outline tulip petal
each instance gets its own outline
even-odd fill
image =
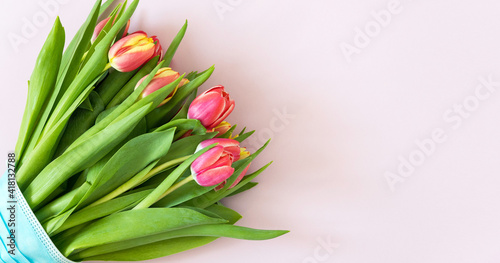
[[[152,36],[153,41],[156,42],[154,56],[159,56],[159,57],[160,62],[163,58],[163,49],[158,38],[156,36]]]
[[[143,64],[152,57],[153,53],[153,50],[149,49],[151,50],[147,50],[144,52],[128,53],[121,55],[122,56],[112,58],[110,61],[111,66],[117,70],[121,72],[129,72],[136,69]]]
[[[239,143],[238,141],[232,139],[222,138],[214,138],[212,139],[206,140],[200,143],[199,148],[203,148],[215,143],[218,143],[218,145],[224,147],[224,151],[227,153],[231,154],[233,157],[233,161],[237,161],[240,157],[240,152],[241,152],[240,148]]]
[[[213,132],[217,132],[218,133],[217,136],[220,136],[224,134],[231,128],[231,124],[225,121],[224,121],[217,125],[218,126],[214,127]]]
[[[147,34],[146,34],[142,32],[136,32],[134,33],[129,35],[119,40],[115,43],[113,45],[110,49],[108,54],[109,58],[115,57],[118,51],[124,47],[130,46],[132,42],[133,43],[139,42],[138,41],[138,40],[143,38],[147,38]]]
[[[241,160],[246,158],[250,156],[251,155],[249,151],[247,151],[246,147],[241,147],[240,150],[240,157],[239,159]]]
[[[216,86],[215,86],[204,92],[207,93],[213,93],[213,92],[217,93],[222,96],[222,92],[224,91],[224,86],[220,85]]]
[[[250,163],[242,172],[237,178],[235,181],[229,188],[230,189],[236,186],[243,178],[246,174],[250,166]]]
[[[204,125],[207,130],[211,130],[217,126],[231,113],[234,108],[235,103],[234,100],[231,100],[228,93],[224,91],[224,87],[219,85],[211,88],[200,95],[192,102],[189,108],[188,113],[188,118],[193,119],[198,119]]]
[[[206,147],[212,144],[217,143],[221,146],[225,147],[237,146],[239,147],[239,142],[235,140],[231,139],[223,138],[212,138],[214,139],[209,139],[202,142],[200,144],[202,148]],[[237,149],[239,150],[239,148]]]
[[[125,51],[121,54],[126,53],[142,53],[147,51],[151,51],[150,54],[151,58],[154,54],[154,44],[148,41],[142,41],[144,42],[136,43],[138,44],[122,49]],[[118,51],[117,56],[121,55],[119,50],[119,53]]]
[[[233,156],[235,162],[236,161],[240,159],[240,147],[238,146],[231,146],[229,147],[225,147],[225,151],[229,153]]]
[[[108,17],[97,24],[94,30],[93,35],[91,40],[92,44],[97,38],[100,33],[106,24],[109,20],[110,18]]]
[[[228,115],[232,112],[235,106],[235,104],[233,100],[232,102],[227,110],[225,110],[225,112],[209,126],[210,127],[206,129],[212,128],[216,126],[221,123],[224,119],[226,119]]]
[[[215,187],[214,190],[217,191],[222,190],[220,189],[224,188],[226,181],[223,182]]]
[[[159,69],[157,73],[155,75],[156,78],[160,78],[167,77],[172,75],[179,74],[175,71],[174,71],[169,67],[166,67]]]
[[[215,147],[209,150],[196,159],[191,165],[191,169],[192,173],[198,173],[203,170],[217,162],[224,150],[222,146],[215,146]]]
[[[122,38],[126,37],[128,32],[128,30],[130,26],[130,19],[128,20],[123,33]]]
[[[205,169],[206,170],[208,170],[224,166],[231,166],[232,164],[233,157],[229,155],[225,154],[222,154],[220,158],[214,163]],[[201,172],[203,172],[202,170]]]
[[[235,169],[230,166],[222,166],[224,167],[220,167],[208,170],[202,173],[197,175],[193,175],[194,180],[200,185],[206,187],[215,185],[219,184],[227,179],[231,176]]]
[[[200,120],[205,127],[212,125],[215,120],[222,114],[225,107],[225,103],[223,98],[219,94],[215,93],[209,93],[205,95],[197,97],[191,104],[188,111],[188,119],[196,119]]]
[[[152,93],[160,89],[176,80],[180,75],[179,73],[172,70],[167,70],[169,71],[164,71],[160,73],[155,74],[154,78],[152,80],[144,90],[143,89],[142,96],[143,98]]]

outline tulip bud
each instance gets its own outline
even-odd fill
[[[201,142],[197,149],[200,149],[212,144],[218,143],[218,145],[204,153],[193,162],[191,166],[191,172],[194,179],[200,186],[213,186],[221,183],[228,179],[233,174],[234,170],[231,166],[234,161],[238,160],[240,155],[239,142],[231,139],[211,139]]]
[[[191,172],[194,179],[199,185],[207,187],[219,184],[224,181],[232,175],[235,169],[231,167],[232,163],[232,159],[230,155],[225,152],[223,146],[216,146],[203,154],[194,161],[191,166]]]
[[[91,42],[92,43],[96,40],[98,36],[104,27],[110,19],[110,17],[108,17],[97,24],[94,30]],[[123,32],[122,38],[126,36],[130,25],[130,19],[129,21],[128,19],[127,24],[125,27],[124,34]],[[115,18],[113,24],[115,23],[116,17]]]
[[[243,178],[246,174],[251,164],[249,164],[236,179],[233,183],[229,188],[230,189],[236,186]],[[246,148],[245,147],[241,147],[240,150],[240,155],[239,160],[245,159],[246,158],[250,156],[250,152],[246,150]],[[226,182],[225,181],[215,187],[215,191],[217,191],[221,189],[225,186]]]
[[[178,86],[179,88],[190,82],[188,79],[184,78],[179,82]]]
[[[143,98],[160,89],[171,83],[177,79],[181,75],[179,73],[174,71],[169,67],[159,69],[153,78],[150,82],[141,93],[140,97]],[[169,101],[173,96],[179,87],[190,81],[186,80],[188,79],[183,79],[167,97],[160,103],[158,107],[163,105]],[[135,88],[136,88],[150,75],[146,75],[141,79],[137,83]]]
[[[159,42],[155,41],[156,37],[148,37],[146,33],[142,31],[138,31],[123,38],[116,42],[110,49],[108,55],[111,66],[121,72],[129,72],[135,70],[157,54],[159,48],[161,49]]]
[[[224,121],[222,122],[214,128],[212,132],[217,132],[217,135],[215,136],[220,136],[226,133],[231,128],[231,124],[228,122]]]
[[[110,17],[108,17],[97,24],[94,30],[93,35],[91,40],[92,44],[97,38],[99,34],[102,30],[108,21],[109,21]]]
[[[234,100],[231,100],[228,93],[224,91],[224,86],[216,86],[212,88],[199,95],[191,104],[188,111],[188,119],[198,119],[205,127],[208,130],[212,129],[218,125],[231,113],[235,106]]]
[[[212,138],[214,139],[209,139],[204,141],[200,143],[197,149],[198,150],[206,147],[212,144],[216,143],[224,148],[225,151],[233,156],[234,161],[236,161],[240,159],[240,154],[241,150],[238,141],[232,139],[220,138]]]

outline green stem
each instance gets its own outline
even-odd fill
[[[128,181],[105,196],[91,204],[87,207],[92,207],[110,200],[131,189],[143,183],[147,180],[165,170],[171,167],[183,162],[190,157],[190,155],[184,157],[178,158],[164,163],[156,167],[143,176],[139,173]]]
[[[60,213],[67,205],[76,195],[78,193],[77,189],[75,189],[71,191],[62,196],[46,205],[42,208],[39,210],[35,212],[35,214],[39,222],[44,223],[44,221]]]
[[[190,155],[182,157],[181,157],[164,163],[154,168],[145,176],[145,180],[148,179],[154,175],[158,174],[175,165],[183,162],[192,156]],[[147,176],[150,175],[149,177]]]
[[[182,186],[189,182],[193,180],[193,176],[190,175],[184,179],[176,184],[172,186],[156,200],[154,201],[156,202]],[[148,203],[147,199],[145,199],[131,210],[135,210],[147,208],[153,204],[149,202]]]
[[[187,183],[193,180],[194,179],[193,176],[190,175],[183,180],[169,188],[164,194],[160,196],[159,200],[163,198],[172,192],[176,190]]]

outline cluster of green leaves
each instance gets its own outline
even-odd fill
[[[198,120],[187,119],[188,107],[197,94],[197,90],[214,72],[213,66],[202,72],[193,72],[179,78],[144,98],[139,97],[160,68],[169,65],[187,29],[187,21],[170,44],[162,61],[155,57],[133,72],[119,72],[109,68],[107,54],[112,44],[123,34],[125,25],[138,5],[138,0],[117,5],[113,10],[108,10],[114,0],[109,0],[103,4],[97,0],[86,20],[64,52],[65,31],[57,18],[38,57],[36,65],[29,82],[28,98],[16,148],[18,159],[17,182],[25,198],[46,231],[63,254],[72,260],[144,260],[168,255],[206,244],[220,237],[227,237],[254,240],[268,239],[283,235],[286,231],[257,230],[233,225],[242,216],[219,203],[221,199],[248,190],[257,184],[250,181],[267,168],[269,164],[247,176],[233,188],[228,188],[249,164],[260,154],[267,144],[249,157],[234,163],[235,172],[220,191],[215,191],[213,187],[202,187],[195,183],[188,169],[194,160],[215,145],[196,151],[199,142],[215,137],[216,133],[208,132]],[[97,22],[108,11],[110,19],[94,42],[90,41]],[[191,81],[180,88],[166,104],[159,106],[185,76]],[[253,133],[242,131],[237,138],[241,143]],[[229,138],[234,128],[220,137]],[[145,80],[136,88],[138,81],[146,76]],[[184,136],[189,130],[190,136]]]

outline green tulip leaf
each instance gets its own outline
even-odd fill
[[[61,24],[59,18],[57,18],[52,29],[43,46],[38,56],[35,68],[30,78],[28,92],[28,97],[21,125],[15,151],[17,155],[18,162],[22,157],[31,137],[35,131],[37,125],[41,126],[45,123],[38,122],[43,109],[50,95],[53,92],[57,77],[64,47],[65,35],[64,29]]]
[[[72,149],[65,152],[59,157],[46,166],[30,184],[23,193],[28,203],[33,210],[56,188],[69,178],[78,172],[90,167],[103,157],[127,136],[139,121],[144,117],[151,105],[147,105],[130,114],[121,120],[107,127],[87,140],[79,144]]]
[[[139,185],[144,181],[147,180],[148,173],[149,173],[157,163],[157,161],[155,161],[150,164],[142,170],[136,174],[130,179],[125,183],[110,192],[103,197],[86,207],[91,207],[113,199],[114,198]],[[151,188],[155,188],[157,186],[155,186]]]
[[[236,129],[237,125],[233,125],[232,127],[231,125],[231,128],[223,134],[217,137],[222,138],[229,138],[231,137],[234,130]]]
[[[51,238],[52,242],[59,248],[61,244],[65,242],[67,239],[71,238],[75,235],[76,235],[85,228],[93,222],[88,222],[69,229],[58,234],[52,237]]]
[[[211,212],[212,212],[216,214],[220,217],[228,221],[228,224],[234,224],[243,217],[237,212],[227,207],[220,205],[214,204],[204,209]]]
[[[145,260],[169,255],[170,249],[166,246],[173,243],[168,240],[177,240],[183,237],[199,237],[203,236],[216,238],[225,237],[248,240],[265,240],[275,238],[287,233],[290,231],[276,230],[262,230],[249,228],[227,224],[207,224],[203,225],[193,226],[161,233],[151,236],[136,239],[128,242],[112,243],[84,251],[74,256],[79,259],[90,260]],[[99,255],[92,255],[100,252],[105,252]],[[188,244],[187,249],[193,248]],[[155,248],[150,250],[149,247]],[[130,253],[132,250],[134,254]],[[127,247],[124,249],[120,248]]]
[[[93,88],[93,85],[97,82],[99,78],[97,78],[84,90],[71,106],[69,110],[57,124],[49,131],[45,137],[43,137],[37,145],[24,161],[24,165],[19,169],[16,175],[17,184],[22,191],[27,187],[52,159],[52,155],[56,149],[54,146],[56,145],[65,126],[72,113],[87,97]]]
[[[170,174],[160,185],[134,208],[135,209],[144,209],[149,207],[162,198],[162,196],[177,180],[190,166],[193,161],[201,155],[207,151],[215,146],[215,143],[202,149],[197,152],[190,157],[175,169]]]
[[[170,112],[183,102],[186,98],[200,86],[210,77],[214,70],[214,67],[212,66],[201,75],[192,81],[191,81],[180,88],[178,90],[171,99],[170,101],[158,108],[153,111],[147,116],[148,130],[150,130],[163,124],[169,121],[171,119],[166,119]],[[174,112],[172,116],[173,117],[176,112]]]
[[[176,120],[173,120],[161,126],[154,130],[154,132],[156,132],[168,129],[173,127],[177,127],[177,131],[192,130],[191,134],[196,135],[202,135],[206,134],[206,130],[199,120],[193,119],[180,119]]]
[[[208,187],[204,187],[200,185],[194,181],[190,181],[174,191],[170,193],[164,197],[154,204],[154,207],[172,207],[177,205],[188,201],[194,198],[202,195],[214,189],[216,186]]]
[[[107,154],[96,163],[83,171],[76,180],[73,190],[69,193],[60,197],[46,205],[43,206],[40,210],[36,211],[37,217],[41,223],[48,218],[51,219],[71,209],[78,205],[85,195],[89,190],[91,185],[87,181],[87,177],[95,176],[100,173],[102,169],[119,149],[127,142],[136,137],[145,133],[145,121],[143,117],[126,138],[119,143]],[[73,191],[77,189],[83,192],[82,196],[76,197],[78,191]],[[75,179],[73,177],[68,180]]]
[[[94,247],[84,250],[74,257],[84,258],[98,255],[132,248],[141,245],[155,242],[163,239],[163,235],[156,235],[152,236],[149,236],[145,238],[140,238],[132,240],[128,240],[121,242],[117,242]],[[221,219],[225,220],[229,224],[233,224],[238,221],[242,216],[230,208],[218,205],[213,205],[205,209],[190,207],[184,207],[181,209],[190,209],[195,211],[206,216],[217,219]]]
[[[251,164],[251,163],[267,146],[269,144],[270,140],[268,140],[262,147],[245,159],[239,160],[233,163],[233,167],[235,168],[235,171],[231,177],[227,179],[227,182],[223,189],[219,192],[223,192],[226,191],[233,184],[241,173],[245,170],[247,166]]]
[[[183,26],[179,31],[176,36],[173,40],[165,53],[164,59],[166,67],[167,66],[169,66],[177,49],[185,34],[188,24],[187,20],[186,20]]]
[[[122,4],[118,4],[114,9],[108,17],[110,18],[99,33],[99,34],[95,40],[91,44],[83,58],[83,59],[79,66],[81,70],[87,63],[94,53],[96,49],[96,47],[104,38],[108,33],[113,25],[113,21],[118,18],[118,13]],[[124,9],[123,7],[122,10]]]
[[[145,76],[151,73],[158,63],[159,55],[150,60],[138,70],[136,74],[117,92],[107,105],[106,108],[107,109],[113,108],[121,103],[134,92],[134,89],[139,81],[141,79]],[[157,73],[153,74],[153,76]]]
[[[241,133],[237,136],[239,137],[233,138],[236,140],[241,143],[253,134],[256,131],[251,131],[249,132],[245,133]]]
[[[78,193],[78,189],[73,189],[75,190],[70,191],[46,205],[45,204],[42,208],[35,212],[35,214],[39,222],[43,224],[54,217],[54,215],[58,215],[60,211],[64,211],[64,210],[71,201]]]
[[[80,108],[76,109],[72,115],[69,120],[66,128],[61,138],[54,156],[56,158],[62,154],[71,144],[87,130],[94,125],[96,119],[100,112],[104,110],[104,104],[100,96],[96,92],[92,91],[86,101],[88,101],[90,106],[91,110]]]
[[[78,254],[68,257],[73,260],[92,261],[96,260],[113,261],[137,261],[153,259],[171,255],[192,249],[205,245],[214,241],[218,238],[214,237],[202,237],[196,236],[194,237],[184,237],[168,239],[161,241],[133,247],[133,249],[126,249],[114,252],[92,256],[86,257],[82,257]]]
[[[103,101],[105,106],[109,104],[109,103],[119,91],[122,88],[127,84],[134,75],[136,75],[139,69],[133,71],[127,72],[121,72],[114,70],[110,70],[109,75],[97,86],[95,90],[101,97]]]
[[[196,79],[196,77],[198,73],[197,71],[193,71],[189,73],[188,73],[185,78],[189,80],[190,81],[192,81],[195,77]]]
[[[92,184],[92,191],[82,204],[93,202],[111,192],[127,181],[151,163],[160,158],[168,152],[176,129],[174,128],[168,130],[156,133],[145,134],[137,137],[129,141],[115,153],[111,159],[106,164],[96,176],[88,176],[87,181]]]
[[[228,196],[233,195],[252,180],[266,169],[272,163],[272,161],[255,172],[249,175],[247,175],[234,187],[229,189],[230,184],[229,179],[224,188],[218,191],[211,191],[190,200],[181,204],[181,205],[186,206],[191,206],[204,208],[209,206],[215,203]],[[243,170],[245,166],[241,165],[243,163],[240,163],[240,166],[235,172],[232,177],[236,175],[239,175],[238,171]]]
[[[227,222],[226,220],[213,218],[204,215],[190,209],[180,208],[151,208],[149,209],[131,210],[113,214],[99,220],[85,228],[77,235],[67,240],[61,247],[61,252],[67,256],[85,249],[110,243],[132,240],[139,238],[146,238],[157,234],[188,227],[205,224],[214,224]]]
[[[160,159],[159,164],[165,163],[165,162],[173,160],[187,156],[193,154],[196,150],[198,146],[202,141],[207,140],[212,138],[217,134],[212,132],[213,133],[207,133],[203,135],[194,135],[184,138],[178,140],[173,143],[171,147],[169,152],[165,156]]]
[[[189,107],[192,102],[196,97],[197,93],[197,89],[191,93],[183,104],[182,106],[177,113],[170,121],[173,121],[181,119],[186,119],[189,117],[187,117],[189,109]]]
[[[259,182],[249,182],[245,184],[240,185],[242,186],[238,189],[227,195],[229,198],[229,196],[233,196],[241,193],[251,189],[259,184],[257,183]]]
[[[138,0],[134,0],[132,3],[123,14],[115,23],[106,35],[95,48],[95,52],[90,56],[88,62],[83,67],[68,87],[57,104],[53,112],[48,120],[43,132],[42,131],[42,136],[51,129],[54,124],[58,122],[67,111],[69,107],[91,80],[102,73],[108,61],[108,57],[107,54],[111,44],[119,30],[125,25],[132,15],[138,4]]]
[[[47,121],[55,106],[64,92],[75,77],[78,71],[78,66],[83,56],[86,51],[87,45],[91,38],[96,24],[100,4],[100,0],[97,0],[86,21],[81,27],[68,46],[62,57],[55,87],[46,105],[40,115],[40,119],[39,123],[30,139],[26,152],[26,156],[32,151],[41,139],[40,138]],[[21,163],[25,160],[17,158]]]
[[[106,113],[105,117],[101,119],[98,116],[98,122],[93,127],[88,130],[73,143],[68,149],[70,149],[75,146],[91,137],[106,127],[113,122],[119,120],[138,108],[139,108],[152,101],[150,100],[143,100],[137,101],[139,95],[145,87],[149,84],[153,77],[163,64],[161,63],[155,67],[151,73],[128,98],[111,112],[104,111],[102,114]]]
[[[115,0],[108,0],[102,4],[99,11],[99,16],[103,15],[103,13],[107,11],[107,10]]]
[[[107,201],[92,207],[87,207],[71,215],[67,219],[53,234],[54,235],[71,228],[118,212],[132,208],[145,197],[152,192],[151,188],[150,190],[145,190],[125,195]]]

